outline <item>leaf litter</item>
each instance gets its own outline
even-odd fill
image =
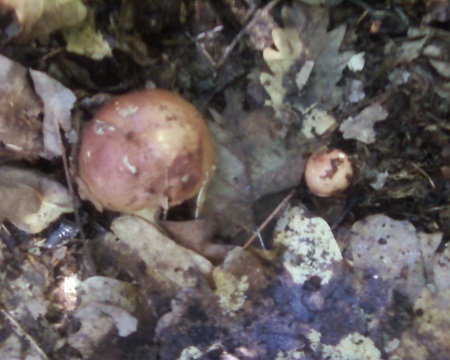
[[[231,12],[217,17],[217,9],[204,0],[197,8],[147,4],[147,10],[161,14],[160,21],[131,34],[97,17],[90,29],[100,29],[99,45],[107,38],[116,40],[114,58],[124,61],[119,69],[104,59],[116,84],[127,87],[134,82],[123,79],[139,68],[142,78],[157,85],[172,84],[188,98],[197,95],[216,140],[217,172],[200,219],[184,222],[186,208],[177,209],[155,225],[129,215],[102,214],[72,198],[62,184],[69,180],[57,169],[67,150],[75,149],[80,110],[90,114],[89,101],[111,90],[111,79],[106,81],[98,64],[90,63],[81,57],[102,58],[86,42],[77,43],[79,59],[56,53],[35,63],[38,70],[31,70],[2,56],[2,105],[2,156],[10,161],[25,160],[28,167],[51,169],[55,174],[45,174],[13,165],[2,166],[4,204],[0,263],[2,270],[0,301],[1,332],[0,349],[1,358],[45,359],[49,358],[224,359],[425,359],[449,352],[446,330],[450,325],[449,252],[446,242],[449,235],[448,187],[440,175],[448,160],[448,127],[444,120],[449,108],[445,32],[411,26],[403,38],[380,36],[392,30],[389,20],[400,14],[416,19],[406,6],[395,4],[396,15],[376,17],[370,6],[357,24],[358,7],[323,8],[295,2],[291,5],[270,3],[270,13],[242,4],[232,5]],[[335,199],[317,199],[306,190],[301,179],[307,156],[322,145],[339,146],[352,153],[358,171],[351,191]],[[221,40],[202,49],[177,46],[173,38],[164,38],[166,51],[160,57],[150,34],[167,34],[161,29],[191,29],[185,12],[201,10],[203,19],[217,30],[208,34]],[[61,214],[75,210],[90,241],[76,236],[45,248],[46,230]],[[259,26],[247,27],[251,41],[264,38],[265,50],[251,53],[255,59],[242,61],[248,45],[242,34],[231,48],[221,42],[228,37],[221,29],[232,24],[230,13],[238,17],[241,28],[248,19]],[[61,39],[50,34],[61,27],[51,24],[36,43],[37,49],[46,41],[57,45]],[[139,22],[138,3],[126,2],[131,9],[127,31]],[[31,39],[24,19],[15,38],[24,44]],[[291,188],[298,190],[294,198],[271,214]],[[90,4],[90,10],[103,11],[117,20],[116,9]],[[204,68],[176,61],[187,56],[201,59]],[[88,80],[75,80],[69,73],[81,69]],[[258,239],[260,246],[242,247],[250,236]],[[430,6],[427,21],[437,21],[436,8]],[[226,74],[228,81],[210,78],[204,74]],[[8,48],[9,57],[14,57],[15,46]],[[70,163],[64,170],[74,176]],[[259,226],[267,216],[267,229]],[[342,20],[350,12],[352,21]]]

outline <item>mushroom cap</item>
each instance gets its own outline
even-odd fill
[[[201,115],[191,104],[176,94],[160,89],[152,89],[119,96],[106,103],[88,124],[83,134],[79,156],[80,191],[83,198],[91,200],[97,208],[125,212],[131,212],[150,207],[168,207],[179,204],[196,195],[211,175],[213,164],[214,150],[210,133]]]
[[[353,170],[352,165],[346,153],[338,149],[321,148],[309,157],[306,165],[304,174],[306,183],[310,191],[314,194],[321,197],[326,197],[340,193],[348,188],[351,182],[353,175]]]

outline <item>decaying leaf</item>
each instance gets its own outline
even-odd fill
[[[283,79],[293,66],[297,64],[305,54],[305,50],[299,36],[297,28],[276,28],[271,32],[276,49],[268,48],[264,49],[263,56],[272,73],[262,73],[260,77],[260,81],[270,96],[272,101],[268,104],[278,110],[283,108],[284,100],[288,90],[283,83]]]
[[[380,103],[374,103],[362,110],[359,114],[354,117],[350,117],[342,122],[339,129],[343,134],[344,139],[355,139],[367,144],[373,143],[375,140],[375,132],[373,127],[375,123],[385,120],[389,114]]]
[[[349,94],[347,98],[350,103],[356,103],[362,100],[366,95],[363,89],[363,82],[359,80],[352,80],[350,83],[349,87],[350,89]]]
[[[213,275],[216,287],[213,293],[205,289],[200,293],[192,290],[181,292],[172,302],[172,310],[159,320],[156,331],[161,348],[160,356],[164,359],[180,358],[181,354],[207,357],[213,350],[222,355],[228,354],[239,359],[310,359],[310,354],[315,353],[317,358],[360,359],[379,360],[381,351],[377,348],[375,341],[367,335],[367,324],[357,316],[354,310],[345,310],[358,308],[358,304],[343,276],[345,270],[340,252],[328,226],[322,219],[308,219],[301,209],[293,207],[280,219],[277,226],[279,242],[274,257],[265,252],[260,253],[261,257],[243,249],[236,248],[229,253],[222,266],[215,268]],[[319,251],[315,249],[315,241],[321,242]],[[316,260],[320,269],[315,267]],[[296,276],[302,272],[304,276]]]
[[[425,285],[423,257],[422,257],[420,244],[415,230],[412,224],[406,221],[395,221],[383,215],[374,215],[355,223],[352,228],[351,241],[351,249],[354,266],[386,282],[392,282],[391,287],[395,290],[400,291],[412,301],[415,300]]]
[[[2,200],[0,203],[0,217],[1,221],[7,219],[20,229],[30,233],[38,233],[44,229],[62,214],[73,211],[72,201],[66,188],[44,174],[36,171],[8,166],[2,166],[0,169],[0,197]]]
[[[272,73],[262,73],[260,77],[261,82],[271,98],[270,104],[278,114],[291,108],[298,110],[303,116],[303,132],[309,139],[322,134],[334,125],[335,121],[326,111],[339,104],[343,99],[343,91],[337,84],[341,77],[342,73],[353,53],[349,52],[340,53],[339,48],[345,33],[345,27],[341,26],[328,33],[328,10],[324,8],[311,7],[295,2],[292,6],[285,6],[282,11],[283,28],[278,28],[273,31],[274,42],[276,49],[269,48],[264,50],[264,58]]]
[[[411,34],[411,40],[406,42],[402,42],[401,46],[397,46],[393,41],[386,46],[385,53],[391,54],[393,63],[392,66],[397,66],[401,64],[408,63],[412,62],[414,59],[418,58],[422,50],[428,39],[423,33],[421,38],[417,39],[417,34]]]
[[[448,57],[450,53],[447,44],[442,41],[435,40],[430,44],[423,49],[423,54],[429,59],[430,63],[437,72],[446,79],[450,79],[450,74]]]
[[[2,278],[2,290],[0,293],[1,302],[7,311],[19,321],[31,318],[35,320],[46,314],[49,303],[45,293],[50,281],[48,271],[42,263],[32,261],[32,259],[25,259],[21,264],[21,275],[14,279],[10,279],[6,282]]]
[[[1,55],[0,56],[0,97],[2,100],[0,103],[0,141],[1,143],[0,154],[8,156],[29,159],[33,159],[38,157],[42,151],[43,147],[42,132],[42,122],[38,119],[42,112],[42,106],[38,97],[31,88],[27,78],[27,69],[19,64]]]
[[[195,219],[197,220],[183,221],[172,221],[160,220],[159,223],[168,233],[170,238],[179,244],[200,254],[215,264],[223,261],[228,251],[233,247],[222,244],[216,244],[211,242],[215,229],[213,222],[205,219]]]
[[[247,299],[257,293],[257,289],[262,289],[267,283],[267,273],[263,267],[259,258],[250,252],[244,250],[240,247],[237,247],[229,252],[225,260],[222,265],[215,268],[213,272],[213,277],[215,289],[214,293],[218,298],[219,303],[222,313],[234,318],[244,306]]]
[[[43,350],[32,341],[31,337],[26,337],[27,331],[34,331],[43,340],[42,345],[50,347],[55,346],[56,335],[53,329],[48,328],[48,324],[44,318],[50,304],[46,294],[51,282],[48,268],[30,255],[15,261],[12,266],[3,258],[9,255],[4,244],[0,241],[0,266],[3,271],[0,281],[0,301],[1,305],[0,314],[0,330],[4,335],[1,340],[0,353],[0,359],[47,359]],[[19,268],[21,273],[16,273]]]
[[[342,338],[337,345],[320,344],[319,341],[321,337],[320,333],[313,330],[308,333],[308,337],[311,341],[313,348],[321,347],[322,354],[322,358],[326,359],[347,360],[381,360],[381,353],[374,343],[371,339],[359,333],[352,333]]]
[[[434,276],[435,293],[428,288],[424,288],[420,296],[414,304],[413,310],[416,315],[412,324],[407,331],[403,332],[397,347],[389,354],[391,359],[399,360],[408,358],[419,359],[432,358],[441,359],[445,359],[450,351],[450,344],[448,341],[448,330],[450,326],[450,248],[447,247],[443,253],[435,255],[433,272]]]
[[[14,15],[14,19],[13,23],[9,25],[7,33],[9,37],[22,44],[33,40],[41,36],[51,34],[52,32],[78,25],[83,21],[86,16],[87,10],[82,0],[0,0],[0,13],[12,12]]]
[[[87,358],[93,355],[101,342],[111,337],[115,331],[120,337],[126,337],[137,330],[138,321],[135,315],[151,311],[145,304],[143,295],[138,288],[128,283],[111,278],[96,276],[85,280],[78,285],[77,289],[79,304],[73,315],[80,323],[80,329],[69,336],[68,343],[83,354],[83,357]]]
[[[361,52],[352,56],[351,57],[348,62],[348,67],[351,71],[355,72],[359,72],[360,71],[364,68],[365,62],[364,55],[365,57],[365,52]]]
[[[65,134],[68,135],[72,128],[71,119],[71,110],[76,100],[75,94],[67,88],[57,81],[53,79],[46,74],[35,70],[30,70],[36,92],[40,97],[44,105],[43,135],[44,143],[44,155],[47,159],[62,155],[63,145],[61,138],[60,129],[64,130]]]
[[[316,146],[315,140],[307,140],[303,134],[297,131],[293,131],[283,136],[278,133],[277,128],[278,123],[272,110],[266,109],[259,110],[249,113],[242,112],[242,104],[234,98],[230,98],[224,117],[214,112],[215,121],[210,128],[216,140],[216,173],[210,187],[204,208],[204,214],[216,215],[219,223],[219,232],[222,236],[237,239],[236,235],[244,233],[248,234],[255,230],[257,225],[253,215],[252,207],[255,201],[266,195],[279,192],[294,187],[300,183],[306,161],[304,154]]]
[[[291,275],[294,282],[299,284],[303,284],[309,281],[313,278],[320,278],[320,284],[325,285],[329,283],[333,276],[339,274],[339,266],[342,266],[342,255],[335,239],[327,223],[321,218],[315,218],[309,219],[304,216],[304,212],[299,207],[293,207],[284,213],[277,223],[276,234],[274,238],[274,244],[285,247],[284,254],[283,265]]]
[[[264,50],[264,57],[272,72],[272,76],[262,73],[261,82],[271,96],[273,105],[276,109],[284,104],[286,94],[295,93],[302,96],[298,97],[294,106],[306,109],[313,105],[320,104],[325,110],[334,106],[341,100],[341,92],[336,85],[342,75],[342,71],[346,66],[352,54],[351,52],[340,53],[339,48],[345,33],[345,27],[342,26],[330,32],[327,31],[328,23],[328,10],[316,7],[309,7],[295,2],[292,7],[284,6],[282,13],[284,28],[276,29],[273,34],[275,44],[278,50],[268,49]],[[302,67],[312,65],[312,70],[308,71],[310,79],[305,79],[299,82],[298,77],[302,75]],[[307,85],[298,88],[299,83]]]
[[[113,233],[108,233],[103,240],[103,246],[118,260],[116,261],[136,277],[137,281],[142,282],[142,286],[150,290],[158,289],[168,294],[176,292],[179,288],[186,287],[205,285],[207,279],[211,279],[212,265],[208,260],[200,255],[179,245],[159,231],[155,226],[140,218],[132,216],[123,216],[114,220],[111,226]]]
[[[94,12],[89,12],[83,24],[78,27],[74,27],[66,30],[63,33],[64,37],[67,42],[67,51],[73,53],[86,56],[96,60],[102,60],[103,58],[112,56],[112,51],[109,45],[106,41],[101,33],[96,30],[95,25]]]
[[[51,159],[56,156],[61,156],[63,147],[60,132],[61,128],[68,137],[72,128],[71,123],[71,110],[76,99],[74,94],[60,83],[42,72],[29,70],[33,84],[31,85],[28,79],[28,70],[19,64],[0,55],[0,93],[2,100],[0,107],[0,139],[1,145],[0,154],[13,158],[35,159],[40,156]],[[43,112],[42,103],[44,110],[44,121],[39,120]]]

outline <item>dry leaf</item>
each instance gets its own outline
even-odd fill
[[[414,38],[409,41],[402,41],[400,46],[392,42],[387,45],[385,49],[385,53],[389,55],[392,60],[391,67],[396,67],[401,64],[410,63],[419,57],[424,46],[428,39],[427,35],[419,39]]]
[[[76,100],[75,94],[67,88],[57,81],[53,79],[44,73],[34,70],[30,70],[36,92],[42,100],[45,109],[43,124],[44,152],[44,156],[50,159],[54,157],[62,155],[63,145],[61,138],[60,129],[64,130],[65,134],[68,135],[72,128],[71,119],[71,110]]]
[[[447,247],[443,253],[436,254],[434,258],[434,281],[436,288],[435,294],[428,288],[424,288],[420,296],[414,304],[413,310],[416,315],[413,322],[403,334],[399,338],[398,346],[389,354],[389,358],[397,360],[410,358],[413,359],[445,359],[450,352],[450,344],[448,340],[448,330],[450,325],[450,249]]]
[[[213,222],[205,219],[195,219],[197,220],[185,221],[171,221],[159,220],[158,222],[167,232],[172,240],[176,241],[179,244],[200,254],[209,260],[214,264],[221,263],[224,259],[228,252],[233,247],[225,244],[216,244],[211,242],[215,231],[216,230]]]
[[[102,60],[103,58],[112,56],[112,51],[108,43],[100,32],[95,30],[95,21],[93,12],[89,12],[88,16],[82,25],[78,27],[68,29],[63,32],[64,37],[67,43],[66,47],[68,52],[86,56],[96,60]]]
[[[163,360],[178,358],[183,355],[209,356],[214,348],[215,354],[222,356],[226,353],[239,359],[309,359],[311,354],[316,354],[314,358],[359,359],[380,360],[379,341],[375,341],[363,316],[359,316],[360,305],[351,288],[351,278],[344,277],[345,268],[340,252],[331,232],[324,220],[317,218],[308,219],[300,208],[291,208],[278,222],[278,245],[275,257],[263,256],[266,260],[238,247],[229,253],[222,266],[215,269],[213,275],[217,287],[213,294],[205,289],[199,292],[191,289],[178,294],[171,303],[171,311],[161,318],[156,329],[157,339],[161,347],[160,356]]]
[[[48,35],[55,31],[68,28],[80,24],[86,16],[87,10],[82,0],[0,0],[0,12],[5,13],[11,11],[14,13],[14,23],[9,25],[9,36],[17,42],[22,44],[29,42],[41,36]]]
[[[448,60],[450,54],[450,50],[448,48],[448,43],[443,41],[434,40],[430,45],[426,46],[423,50],[424,55],[429,58],[430,63],[437,72],[443,77],[450,80],[450,63]]]
[[[320,104],[322,109],[327,110],[341,103],[343,91],[337,84],[342,77],[342,73],[353,53],[349,51],[344,52],[340,52],[339,49],[346,31],[344,24],[328,33],[329,18],[328,9],[304,6],[296,2],[292,8],[286,8],[284,16],[284,22],[285,26],[293,26],[297,25],[301,40],[307,50],[309,59],[314,61],[314,69],[308,83],[305,87],[301,97],[296,102],[295,107],[307,108],[315,104]]]
[[[77,290],[79,305],[73,315],[80,323],[80,329],[68,337],[68,343],[82,353],[85,358],[92,356],[98,348],[100,343],[112,337],[112,333],[116,331],[119,336],[124,337],[129,335],[137,330],[138,321],[135,315],[142,315],[141,312],[151,312],[145,304],[145,299],[144,295],[139,288],[127,283],[112,278],[97,276],[86,279],[77,286]],[[148,316],[141,316],[142,319]]]
[[[343,134],[344,139],[355,139],[369,145],[375,141],[375,132],[373,127],[375,123],[385,120],[389,114],[379,103],[375,103],[362,110],[359,114],[354,117],[350,117],[342,122],[339,129]]]
[[[342,0],[296,0],[310,5],[329,6],[333,6],[338,4],[342,2]]]
[[[343,99],[343,90],[337,85],[347,64],[353,53],[349,52],[340,53],[339,49],[345,33],[345,27],[341,26],[328,33],[328,10],[324,8],[312,7],[295,2],[291,7],[286,5],[282,11],[283,27],[274,30],[272,35],[276,49],[269,48],[264,50],[263,55],[265,60],[271,71],[271,75],[263,72],[260,76],[261,83],[268,93],[271,99],[269,103],[275,110],[278,116],[293,107],[303,115],[303,132],[306,137],[313,138],[324,133],[334,125],[335,119],[325,111],[340,104]]]
[[[364,99],[365,95],[363,88],[363,82],[359,80],[353,80],[350,82],[349,89],[349,93],[347,98],[349,102],[354,103],[356,103]]]
[[[303,284],[307,282],[312,278],[319,278],[322,286],[328,284],[335,275],[339,274],[339,267],[343,265],[341,252],[328,224],[321,218],[306,218],[303,210],[297,207],[293,207],[284,213],[282,217],[278,220],[274,242],[277,245],[282,246],[283,250],[282,258],[284,267],[291,275],[294,282],[298,284]]]
[[[211,279],[212,266],[210,262],[200,255],[177,244],[162,233],[153,225],[140,218],[129,216],[122,216],[113,221],[111,228],[114,234],[108,233],[102,242],[105,250],[111,252],[119,264],[125,267],[136,279],[143,286],[148,289],[153,289],[170,294],[181,288],[203,285],[207,285],[205,279]]]
[[[0,293],[0,331],[6,335],[1,339],[0,354],[0,359],[34,359],[38,360],[45,359],[45,354],[38,346],[29,343],[24,335],[28,332],[38,334],[43,341],[40,346],[52,348],[55,346],[56,332],[51,329],[45,319],[50,302],[47,296],[51,284],[52,276],[45,265],[32,255],[22,253],[11,262],[11,251],[6,250],[5,244],[0,242],[0,264],[1,268]],[[3,261],[3,254],[8,257],[10,261]]]
[[[42,112],[42,107],[39,99],[35,94],[30,85],[27,78],[27,69],[19,64],[1,55],[0,56],[0,96],[2,100],[0,103],[0,140],[2,147],[0,154],[12,157],[31,159],[37,158],[43,150],[42,130],[42,123],[39,119]]]
[[[294,187],[300,183],[306,161],[304,154],[316,146],[315,141],[307,141],[303,134],[297,131],[290,133],[282,139],[277,131],[277,122],[272,111],[267,109],[258,110],[250,113],[244,113],[238,100],[234,99],[235,93],[230,98],[224,117],[214,112],[215,122],[211,124],[210,129],[215,138],[216,152],[216,174],[212,181],[206,200],[203,213],[215,216],[219,226],[219,232],[221,236],[238,240],[240,236],[246,233],[246,237],[256,229],[257,225],[253,215],[253,205],[255,201],[266,195],[279,192]]]
[[[52,222],[58,218],[61,214],[73,211],[72,202],[67,190],[63,186],[44,174],[36,171],[9,166],[2,166],[0,169],[0,197],[2,200],[0,203],[0,220],[8,219],[17,227],[22,230],[31,233],[37,233],[43,230]]]
[[[384,215],[373,215],[355,223],[352,227],[350,239],[352,256],[355,268],[362,270],[383,281],[389,283],[391,290],[395,289],[413,301],[417,298],[425,285],[424,272],[424,265],[418,236],[412,224],[406,221],[395,221]]]
[[[365,52],[361,52],[352,56],[351,57],[348,62],[348,65],[347,65],[350,70],[354,72],[358,72],[362,70],[364,68],[365,62],[364,55],[365,57]]]
[[[308,60],[315,63],[308,81],[303,89],[288,89],[288,93],[297,91],[302,96],[297,97],[293,105],[297,108],[306,109],[314,105],[318,104],[325,110],[329,109],[340,103],[342,96],[342,91],[337,85],[347,64],[353,53],[349,52],[340,53],[339,49],[345,33],[345,26],[341,26],[328,33],[328,26],[329,20],[328,9],[308,6],[295,2],[292,7],[287,6],[283,7],[282,16],[284,28],[278,31],[289,41],[285,44],[293,49],[289,63],[289,73],[281,68],[274,74],[277,78],[289,77],[290,73],[296,69],[298,73]],[[281,59],[285,58],[286,50],[278,55]],[[286,80],[280,79],[281,83],[286,85]],[[295,63],[295,69],[291,68]]]
[[[296,65],[305,54],[305,50],[300,40],[297,29],[293,28],[275,28],[272,32],[273,41],[276,49],[270,48],[264,49],[263,54],[264,59],[271,70],[271,74],[263,72],[260,76],[261,83],[271,97],[271,101],[265,104],[270,105],[276,110],[281,110],[284,106],[284,99],[288,91],[284,83],[284,78],[295,64]],[[303,78],[302,82],[305,83],[307,79]]]

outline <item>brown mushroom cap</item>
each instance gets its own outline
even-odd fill
[[[80,188],[83,198],[91,200],[100,209],[105,208],[116,211],[131,212],[150,207],[160,206],[164,208],[179,204],[196,195],[212,173],[214,151],[210,133],[202,117],[194,107],[178,95],[165,90],[153,89],[120,96],[105,104],[87,126],[82,137],[79,159]]]
[[[353,175],[353,167],[346,153],[338,149],[321,148],[309,157],[306,165],[304,174],[306,183],[310,191],[317,196],[326,197],[340,193],[346,190],[350,185]]]

